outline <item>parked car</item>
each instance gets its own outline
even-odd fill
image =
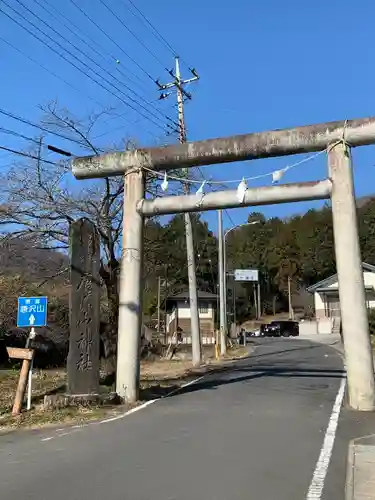
[[[299,323],[295,321],[288,320],[284,321],[280,320],[278,321],[273,321],[263,327],[264,336],[271,337],[280,337],[299,336]]]
[[[270,325],[263,323],[260,326],[260,335],[258,335],[262,337],[265,336],[265,332],[267,328]]]

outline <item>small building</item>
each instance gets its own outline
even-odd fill
[[[318,333],[340,333],[341,319],[338,280],[337,273],[311,286],[306,290],[314,295],[314,303],[315,315],[318,326]],[[366,263],[362,263],[363,274],[365,287],[366,299],[366,304],[368,309],[375,309],[375,266]]]
[[[166,326],[168,343],[172,339],[175,333],[180,332],[182,336],[182,343],[191,344],[191,319],[190,310],[189,291],[187,290],[167,298],[167,309]],[[213,344],[215,341],[215,319],[216,307],[218,296],[209,292],[198,290],[198,306],[202,344]]]

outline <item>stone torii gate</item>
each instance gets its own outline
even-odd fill
[[[135,401],[138,397],[139,386],[140,344],[142,320],[142,274],[144,218],[154,215],[179,213],[320,199],[331,199],[334,230],[335,248],[349,393],[349,402],[352,408],[364,411],[374,410],[375,401],[374,375],[359,242],[351,160],[351,148],[375,143],[375,117],[370,118],[332,122],[289,129],[270,131],[168,146],[105,154],[101,156],[76,158],[73,162],[73,174],[78,179],[100,178],[118,175],[125,175],[123,254],[121,264],[118,339],[118,356],[116,389],[119,395],[128,401]],[[171,196],[154,199],[145,199],[144,183],[147,169],[164,172],[173,169],[314,152],[328,150],[328,179],[316,182],[283,184],[269,187],[248,188],[242,201],[238,201],[236,189],[206,194],[197,202],[197,195]]]

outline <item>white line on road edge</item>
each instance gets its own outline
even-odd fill
[[[306,498],[306,500],[320,500],[322,496],[325,480],[328,470],[332,453],[342,404],[345,392],[346,382],[346,378],[342,378],[340,386],[332,411],[328,426],[325,435],[323,443],[313,476]]]
[[[41,439],[41,442],[45,442],[68,435],[69,435],[76,432],[85,426],[83,425],[79,425],[81,426],[74,426],[68,431],[62,433],[58,433],[53,436],[51,436],[44,438]]]
[[[122,414],[112,417],[96,422],[90,422],[86,424],[77,425],[72,427],[69,431],[44,438],[40,440],[44,442],[59,438],[73,433],[82,428],[87,427],[91,425],[99,425],[112,422],[118,420],[122,419],[138,411],[143,409],[152,404],[175,394],[187,387],[196,383],[203,379],[206,376],[204,375],[188,382],[173,390],[164,396],[163,397],[147,401],[140,405],[133,408]]]
[[[196,383],[205,377],[203,376],[188,382],[173,390],[167,394],[163,397],[151,400],[148,401],[138,406],[131,409],[123,414],[113,417],[97,422],[92,422],[92,425],[98,425],[115,421],[121,419],[146,407],[162,399],[166,398],[175,394],[187,387]]]
[[[135,407],[120,415],[102,420],[98,422],[92,422],[91,425],[98,425],[115,421],[123,418],[140,410],[154,403],[158,399],[154,399],[146,402],[140,405]]]
[[[204,375],[186,383],[182,385],[168,393],[165,397],[169,397],[179,392],[185,388],[194,384],[195,384],[201,380],[206,376],[206,374]],[[207,374],[208,376],[208,373]]]

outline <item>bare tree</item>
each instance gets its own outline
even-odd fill
[[[102,254],[100,274],[105,286],[108,307],[107,328],[102,333],[106,362],[106,372],[115,370],[115,361],[117,338],[117,320],[119,300],[118,293],[118,276],[120,265],[123,199],[124,186],[122,177],[108,178],[87,182],[76,182],[72,176],[70,164],[66,161],[59,161],[54,164],[46,163],[41,159],[17,162],[5,175],[2,183],[3,189],[0,195],[0,224],[7,233],[7,237],[29,239],[41,248],[65,251],[69,246],[68,236],[70,223],[82,217],[89,219],[96,227],[100,235]],[[90,139],[90,133],[94,125],[101,115],[96,115],[84,122],[73,118],[66,110],[59,110],[54,103],[44,109],[46,115],[42,123],[50,129],[67,132],[76,141],[80,141],[83,148],[95,154],[99,152]]]
[[[70,161],[64,160],[47,163],[41,154],[42,138],[39,149],[32,151],[37,160],[29,159],[15,163],[3,178],[3,188],[0,194],[0,225],[7,237],[27,239],[40,248],[51,249],[64,252],[69,248],[69,224],[83,216],[94,224],[100,235],[102,255],[100,273],[105,288],[107,307],[107,327],[101,332],[106,362],[104,368],[107,373],[113,373],[116,365],[117,327],[119,301],[118,280],[120,266],[123,213],[124,182],[122,176],[78,182],[72,177]],[[91,137],[94,127],[100,119],[112,112],[108,110],[92,115],[85,120],[78,119],[65,109],[61,109],[54,102],[42,108],[44,116],[42,122],[44,127],[72,140],[72,148],[80,148],[83,154],[98,154],[102,152]],[[162,261],[158,255],[164,244],[155,233],[155,225],[150,224],[148,232],[146,222],[145,255],[145,275],[157,274],[158,261]],[[155,176],[147,173],[146,191],[154,197],[159,194]],[[113,149],[130,149],[136,146],[135,141],[128,139],[121,144],[114,145]],[[181,184],[172,182],[168,193],[181,192]],[[63,273],[68,269],[60,269],[59,274]]]

